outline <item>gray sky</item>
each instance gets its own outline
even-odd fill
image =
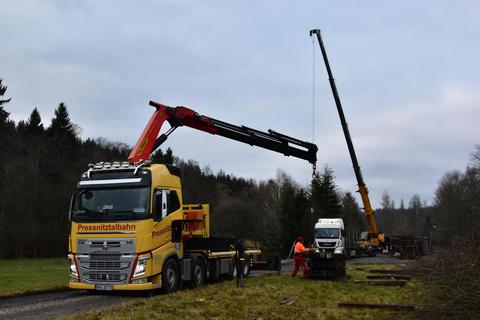
[[[480,1],[302,1],[300,6],[291,1],[105,1],[37,1],[3,0],[0,9],[0,75],[8,86],[8,95],[14,99],[6,107],[15,121],[26,119],[35,106],[40,110],[44,124],[48,125],[58,102],[67,103],[72,120],[83,128],[82,137],[104,137],[134,145],[154,109],[146,105],[151,99],[172,106],[187,105],[202,114],[236,124],[242,124],[262,130],[272,129],[305,140],[312,140],[312,48],[316,56],[316,94],[315,141],[319,148],[319,167],[327,164],[334,169],[339,186],[344,190],[355,191],[355,179],[318,47],[313,47],[307,32],[314,27],[321,29],[365,180],[370,189],[372,201],[376,207],[384,190],[388,190],[398,206],[401,197],[407,201],[415,192],[431,203],[437,183],[446,171],[465,168],[474,145],[480,143],[480,61],[478,57],[480,32]],[[200,165],[259,180],[274,177],[277,169],[284,170],[305,186],[309,181],[312,169],[307,162],[181,127],[166,142],[180,158],[197,160]]]

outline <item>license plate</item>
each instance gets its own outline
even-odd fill
[[[97,284],[99,285],[95,285],[95,290],[105,291],[109,291],[113,290],[113,285],[103,284]]]

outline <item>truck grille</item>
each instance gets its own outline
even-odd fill
[[[318,243],[319,247],[334,247],[336,246],[336,242],[320,242]]]
[[[123,274],[101,273],[92,273],[88,274],[84,274],[84,280],[91,282],[122,282],[126,280],[126,276],[127,275]]]
[[[129,262],[111,261],[96,261],[90,260],[89,264],[88,262],[88,267],[84,266],[85,268],[97,270],[118,270],[128,268],[130,264]]]
[[[90,243],[90,247],[93,248],[103,248],[104,246],[109,248],[120,247],[120,241],[93,241]]]
[[[100,261],[120,261],[121,255],[119,254],[105,254],[92,253],[90,254],[90,258],[91,260]]]
[[[79,239],[77,249],[77,262],[79,267],[80,279],[86,283],[101,283],[124,284],[128,283],[129,277],[132,271],[135,254],[135,239],[123,239]]]

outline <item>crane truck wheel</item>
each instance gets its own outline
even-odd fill
[[[246,277],[250,274],[250,265],[251,257],[249,256],[245,256],[245,261],[243,269],[243,276]]]
[[[236,279],[238,270],[237,269],[237,262],[235,257],[233,257],[230,262],[231,262],[230,267],[230,271],[228,275],[228,277],[231,281],[231,279]]]
[[[179,286],[179,269],[177,264],[175,260],[171,258],[166,261],[162,275],[162,288],[165,293],[171,293],[176,292]]]
[[[206,276],[206,271],[204,262],[202,258],[198,257],[194,260],[192,267],[191,285],[193,288],[197,288],[202,286],[205,282]]]

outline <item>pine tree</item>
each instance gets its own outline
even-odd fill
[[[155,152],[150,155],[151,160],[155,163],[159,163],[160,164],[164,163],[164,154],[163,152],[159,147]]]
[[[42,133],[43,133],[44,129],[43,125],[41,122],[41,117],[39,112],[37,108],[34,108],[34,109],[30,115],[29,118],[26,123],[26,128],[25,128],[28,134],[34,135],[38,135]]]
[[[66,138],[69,142],[77,142],[78,140],[77,133],[76,133],[74,124],[70,120],[68,112],[66,105],[62,101],[59,105],[55,111],[55,116],[52,120],[50,125],[47,130],[47,132],[50,137],[54,137],[58,138],[62,137]]]
[[[283,185],[281,189],[279,210],[281,230],[281,245],[283,254],[287,255],[291,247],[293,242],[298,236],[312,233],[312,230],[305,230],[304,223],[303,223],[309,212],[309,203],[307,193],[302,189],[297,189],[290,181],[286,181]]]
[[[173,165],[174,163],[174,158],[172,149],[169,147],[168,147],[165,153],[164,158],[164,163],[169,165]]]
[[[164,153],[161,149],[157,149],[151,156],[152,161],[155,163],[171,165],[175,164],[174,163],[174,158],[172,149],[169,147]]]
[[[342,206],[341,210],[342,212],[342,217],[344,220],[345,224],[349,229],[354,230],[362,230],[366,229],[364,216],[357,202],[351,192],[346,192],[341,200]]]
[[[316,174],[311,183],[310,192],[310,198],[313,210],[314,222],[319,218],[335,218],[340,216],[341,212],[341,208],[340,199],[335,181],[333,170],[326,165],[320,174]]]
[[[10,115],[3,107],[3,105],[8,103],[13,98],[4,99],[6,100],[1,99],[7,90],[7,86],[2,85],[3,79],[0,78],[0,126],[3,126],[7,121],[9,115]]]
[[[10,102],[11,98],[10,98],[3,100],[4,99],[0,99],[0,125],[6,123],[8,118],[9,114],[8,112],[4,110],[3,105],[9,102]],[[7,89],[7,86],[2,85],[3,79],[0,78],[0,97],[3,97]]]

